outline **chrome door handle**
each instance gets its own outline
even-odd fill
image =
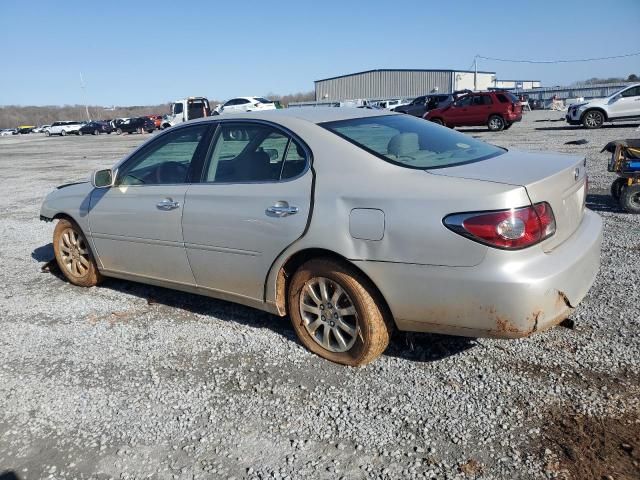
[[[273,205],[267,208],[266,212],[268,216],[279,217],[283,217],[291,215],[298,213],[299,208],[294,206],[289,206],[288,202],[284,201],[278,201]]]
[[[174,201],[170,198],[165,198],[165,199],[161,201],[156,204],[157,208],[163,210],[172,210],[180,207],[180,203],[176,201]]]

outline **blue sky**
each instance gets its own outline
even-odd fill
[[[640,51],[640,0],[602,0],[490,2],[460,0],[452,3],[421,1],[335,0],[210,1],[121,0],[49,1],[4,1],[0,7],[0,104],[34,105],[84,103],[79,76],[83,72],[89,104],[107,105],[134,105],[155,104],[190,95],[203,95],[215,100],[244,95],[282,94],[313,90],[313,80],[367,69],[392,68],[469,69],[475,54],[502,58],[546,59],[597,57]],[[479,69],[496,71],[499,79],[541,79],[545,85],[566,84],[579,79],[640,74],[640,57],[587,63],[552,65],[509,64],[480,59]]]

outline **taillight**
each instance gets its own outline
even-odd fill
[[[465,213],[449,215],[443,221],[446,226],[453,231],[478,242],[497,248],[513,250],[525,248],[540,242],[554,234],[556,229],[556,225],[554,215],[550,205],[544,201],[531,206],[507,210]]]

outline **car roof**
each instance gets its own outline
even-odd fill
[[[316,124],[327,122],[345,120],[357,118],[371,117],[389,115],[401,115],[384,110],[375,110],[347,107],[295,107],[291,108],[250,112],[244,113],[224,113],[219,116],[213,117],[207,117],[199,120],[232,119],[257,119],[277,122],[282,119],[292,119],[305,121]]]

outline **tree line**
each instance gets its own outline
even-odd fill
[[[36,126],[50,124],[56,121],[83,121],[88,120],[85,105],[43,106],[31,106],[7,105],[0,107],[0,128],[14,128],[24,125],[32,125]],[[108,120],[116,118],[124,118],[151,115],[163,115],[170,112],[170,103],[142,106],[122,106],[116,107],[88,106],[89,115],[92,120]],[[265,95],[268,99],[280,101],[283,106],[287,106],[291,102],[315,100],[315,92],[300,92],[286,95],[271,94]],[[211,108],[222,102],[210,99]]]

